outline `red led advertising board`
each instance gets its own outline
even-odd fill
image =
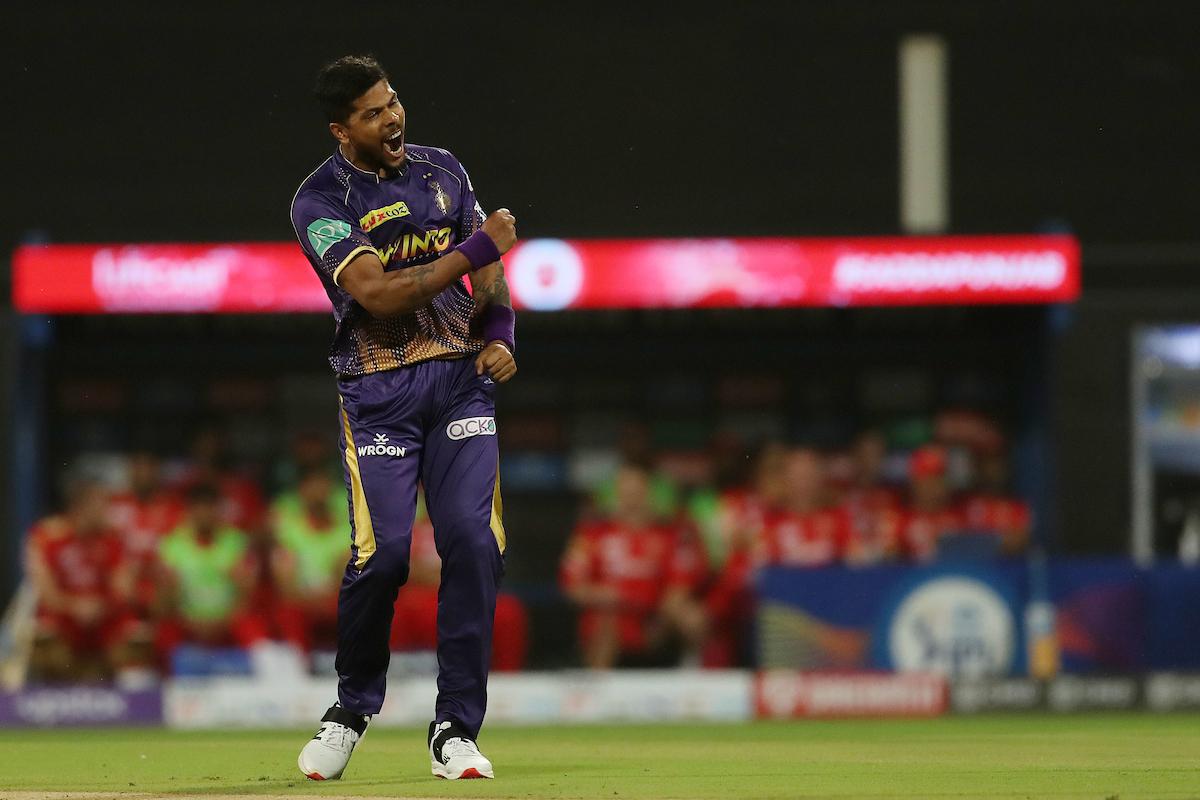
[[[503,258],[515,307],[526,309],[754,307],[956,305],[1072,302],[1080,288],[1079,246],[1067,236],[988,236],[984,237],[648,239],[582,240],[532,239],[519,244]],[[232,243],[228,244],[142,244],[22,246],[13,257],[13,300],[16,310],[29,313],[253,313],[329,311],[323,287],[295,243]]]

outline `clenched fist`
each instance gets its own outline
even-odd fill
[[[502,255],[512,248],[516,241],[515,218],[507,208],[500,208],[490,214],[483,224],[482,229],[494,242],[499,251]]]
[[[496,383],[504,383],[510,379],[516,374],[517,368],[513,354],[503,342],[490,342],[475,360],[477,375],[482,375],[486,372]]]

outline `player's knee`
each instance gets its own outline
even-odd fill
[[[387,578],[398,585],[403,585],[407,580],[409,572],[409,555],[403,547],[380,547],[369,558],[368,565],[371,571]]]
[[[442,542],[442,559],[467,559],[474,563],[486,564],[499,557],[499,546],[498,541],[488,522],[467,515],[458,515],[442,522],[443,527]]]

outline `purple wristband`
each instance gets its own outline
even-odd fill
[[[457,246],[456,250],[466,256],[473,271],[500,260],[501,255],[495,243],[481,228],[475,232]]]
[[[503,342],[508,348],[510,352],[515,353],[515,314],[512,308],[492,303],[485,308],[483,316],[483,337],[485,345],[497,341]]]

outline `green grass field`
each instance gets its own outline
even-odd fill
[[[496,766],[496,781],[443,782],[430,776],[421,730],[377,728],[368,733],[343,781],[309,782],[298,775],[294,757],[311,731],[223,731],[183,732],[129,729],[0,732],[0,799],[29,798],[47,792],[96,793],[91,798],[124,793],[157,796],[260,794],[313,798],[335,796],[543,798],[1017,798],[1200,798],[1200,717],[1193,715],[995,716],[908,721],[835,721],[731,725],[591,726],[486,729],[479,742]]]

